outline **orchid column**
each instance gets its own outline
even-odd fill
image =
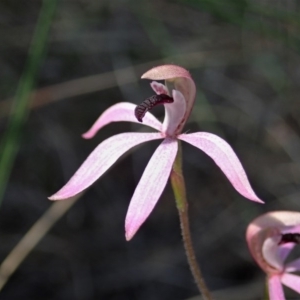
[[[211,299],[205,286],[196,262],[189,231],[185,185],[181,165],[181,152],[180,139],[202,150],[214,160],[237,191],[250,200],[262,203],[251,188],[244,170],[239,160],[227,142],[213,134],[202,132],[187,134],[180,134],[190,114],[193,107],[196,91],[195,85],[188,71],[179,66],[171,65],[162,65],[154,68],[145,73],[142,78],[153,80],[165,80],[165,85],[152,80],[151,86],[156,95],[149,98],[138,106],[131,103],[121,102],[109,108],[101,115],[88,132],[83,135],[84,138],[91,138],[103,127],[109,123],[119,121],[140,122],[157,130],[155,133],[122,133],[111,137],[100,143],[85,161],[66,185],[49,199],[54,200],[60,200],[69,198],[79,193],[91,185],[111,167],[120,156],[135,146],[145,142],[157,139],[163,139],[151,158],[136,188],[129,205],[125,223],[125,233],[127,241],[131,239],[152,211],[163,191],[170,176],[179,212],[184,243],[191,269],[198,286],[205,299]],[[165,118],[162,124],[149,111],[154,105],[163,104],[165,108]]]

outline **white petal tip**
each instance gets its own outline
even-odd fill
[[[260,203],[260,204],[264,204],[266,203],[257,197],[250,197],[252,198],[248,197],[247,197],[249,200]]]
[[[94,134],[89,132],[87,132],[81,135],[81,136],[86,139],[90,139],[94,137]]]
[[[131,237],[125,236],[127,242],[129,242],[131,239]]]
[[[125,235],[125,237],[127,242],[131,240],[133,237],[133,235],[126,232]]]
[[[138,226],[138,228],[134,228],[130,226],[130,225],[126,223],[126,220],[125,223],[125,235],[126,241],[130,241],[135,235],[139,228]]]
[[[58,198],[55,194],[49,197],[48,198],[48,199],[53,201],[60,200],[59,197]]]
[[[73,197],[75,196],[71,196],[65,197],[67,196],[62,196],[59,194],[55,194],[49,197],[47,198],[52,201],[63,200],[67,200],[72,198]]]

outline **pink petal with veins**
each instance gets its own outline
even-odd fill
[[[285,298],[282,285],[280,280],[280,276],[278,275],[272,275],[272,276],[268,278],[268,282],[269,296],[270,300],[285,300]]]
[[[281,276],[281,282],[286,286],[290,288],[299,293],[300,293],[300,277],[296,275],[286,273]]]
[[[300,258],[297,259],[292,261],[286,265],[285,270],[287,272],[295,272],[300,271]]]
[[[79,193],[91,185],[113,165],[120,156],[133,147],[144,142],[162,138],[161,133],[123,133],[111,137],[99,144],[84,162],[65,186],[48,199],[52,200],[62,200],[73,196]]]
[[[134,112],[136,105],[131,103],[123,102],[114,105],[105,110],[88,131],[81,136],[87,139],[92,138],[96,134],[98,130],[110,123],[113,122],[127,121],[128,122],[140,123],[136,118]],[[161,122],[156,119],[151,113],[147,112],[143,120],[143,124],[151,127],[159,131],[161,131],[162,126]]]
[[[252,189],[249,182],[245,172],[238,158],[233,150],[229,144],[225,141],[216,135],[204,132],[196,132],[198,133],[186,134],[182,134],[178,136],[178,138],[187,142],[203,151],[214,160],[229,180],[235,189],[242,195],[250,200],[262,203],[265,203],[259,199]]]
[[[155,93],[159,95],[162,94],[170,95],[168,90],[166,86],[164,84],[154,81],[153,81],[150,83],[151,87]]]
[[[126,240],[129,241],[134,235],[147,218],[152,211],[163,191],[167,183],[178,148],[178,143],[175,139],[166,138],[156,150],[150,160],[144,172],[131,200],[128,210],[125,222]]]

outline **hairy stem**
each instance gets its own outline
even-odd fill
[[[181,145],[179,141],[179,149],[174,163],[172,169],[170,177],[173,190],[175,196],[176,204],[179,214],[181,230],[182,237],[185,250],[188,262],[193,276],[199,290],[204,300],[211,300],[213,299],[207,287],[205,282],[201,271],[196,259],[196,257],[192,242],[189,224],[188,210],[188,206],[187,202],[186,195],[185,183],[182,171],[182,158]]]

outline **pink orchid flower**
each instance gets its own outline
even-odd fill
[[[260,267],[266,272],[268,281],[268,287],[270,300],[285,300],[282,283],[300,294],[300,276],[289,273],[300,271],[300,258],[299,258],[288,263],[284,262],[295,245],[300,243],[300,212],[280,211],[275,212],[270,212],[255,219],[247,228],[246,237],[249,249],[252,255]]]
[[[255,194],[249,183],[243,167],[232,149],[224,140],[213,134],[202,132],[187,134],[181,134],[182,129],[190,114],[193,107],[196,90],[195,85],[188,71],[176,65],[163,65],[154,68],[145,73],[142,78],[154,80],[165,80],[166,85],[152,80],[151,86],[156,94],[146,100],[139,106],[125,102],[117,103],[106,110],[83,136],[85,138],[91,138],[103,127],[109,123],[119,121],[140,122],[157,130],[157,133],[123,133],[110,137],[97,146],[66,185],[49,199],[54,200],[66,199],[77,194],[91,185],[113,165],[120,156],[133,147],[148,141],[159,139],[163,139],[151,158],[136,188],[130,203],[125,221],[126,239],[130,240],[150,214],[166,186],[178,148],[178,139],[187,142],[203,151],[213,159],[230,181],[236,190],[248,199],[263,203]],[[164,104],[165,110],[165,116],[163,124],[152,115],[147,111],[156,104]]]

